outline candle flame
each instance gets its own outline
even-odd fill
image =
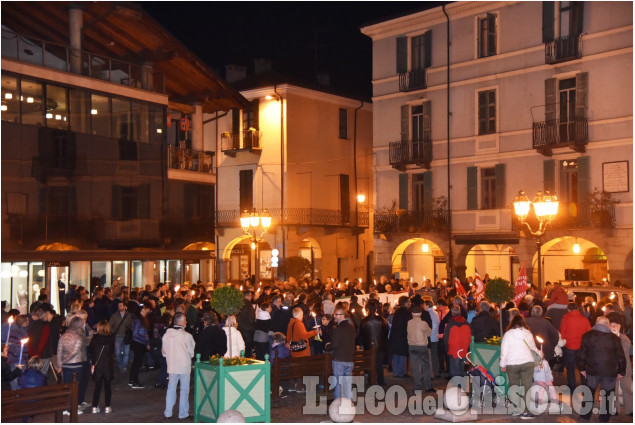
[[[437,306],[435,304],[433,307],[433,310],[437,311],[435,310],[437,310]]]
[[[356,311],[353,309],[352,308],[351,313],[354,313]]]
[[[240,291],[243,291],[243,285],[240,286]]]
[[[601,310],[604,312],[606,311],[606,306],[604,306],[604,308],[603,306]]]
[[[11,325],[12,324],[14,320],[13,316],[9,316],[8,321],[9,325]]]
[[[315,312],[311,312],[311,315],[314,317],[316,317],[316,313]]]
[[[366,318],[367,316],[367,312],[364,308],[363,310],[363,314]]]
[[[195,294],[195,290],[192,290],[191,293],[192,296],[196,295]]]
[[[593,302],[592,305],[594,308],[596,306],[596,302]]]
[[[29,340],[29,338],[23,338],[25,339],[21,339],[20,341],[22,345],[26,344]]]
[[[175,292],[178,292],[180,288],[180,285],[177,285],[175,288]]]
[[[612,301],[615,297],[615,294],[613,293],[611,293],[609,297]]]
[[[542,344],[544,341],[540,336],[536,336],[537,341]]]

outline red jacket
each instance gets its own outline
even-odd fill
[[[564,315],[561,321],[560,328],[561,337],[567,341],[565,347],[572,350],[576,350],[580,349],[582,339],[582,335],[591,330],[591,327],[588,319],[578,310],[574,310]]]
[[[448,351],[448,355],[453,358],[465,357],[469,350],[469,346],[471,342],[471,330],[469,325],[463,316],[459,315],[451,318],[445,331],[444,340],[447,336]]]
[[[303,339],[307,340],[307,346],[305,350],[297,352],[291,352],[291,356],[294,357],[310,356],[310,347],[309,340],[317,334],[317,330],[307,331],[304,325],[303,321],[299,320],[295,318],[292,318],[289,323],[287,331],[287,342],[289,343],[292,341],[298,341]]]

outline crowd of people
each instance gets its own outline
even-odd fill
[[[105,394],[104,413],[112,412],[111,382],[116,373],[127,373],[131,390],[143,389],[148,385],[167,390],[164,417],[171,418],[180,382],[179,419],[189,417],[189,391],[192,360],[199,353],[202,360],[217,356],[266,359],[308,356],[330,351],[336,380],[335,397],[352,398],[350,381],[354,350],[375,347],[378,385],[386,385],[386,372],[397,378],[412,379],[414,391],[436,392],[431,381],[465,375],[465,357],[472,341],[483,342],[493,337],[502,337],[500,365],[511,385],[519,385],[521,397],[534,381],[545,385],[546,394],[552,394],[553,370],[566,369],[568,386],[573,390],[578,382],[603,389],[608,398],[618,387],[623,396],[624,413],[632,415],[632,372],[630,362],[632,347],[632,309],[621,310],[608,299],[578,303],[561,285],[550,285],[542,295],[532,286],[518,304],[497,305],[477,296],[469,278],[461,292],[445,280],[433,285],[429,278],[423,284],[381,276],[379,282],[302,280],[276,281],[269,286],[247,281],[234,285],[243,294],[243,305],[238,313],[224,318],[211,308],[214,288],[199,283],[187,286],[160,284],[147,288],[95,287],[91,296],[85,288],[69,285],[61,315],[53,310],[45,288],[26,316],[17,310],[3,311],[2,326],[2,390],[45,385],[48,370],[60,381],[79,380],[79,413],[92,406],[92,413],[98,413],[102,387]],[[303,392],[307,389],[300,381],[284,383],[280,391]],[[141,383],[141,370],[158,370],[154,383]],[[380,293],[398,294],[396,303],[380,302]],[[90,380],[94,383],[92,405],[85,399]],[[512,414],[531,419],[529,411],[517,409]],[[20,340],[28,337],[27,349],[21,350]],[[545,361],[536,362],[535,353],[540,352]]]

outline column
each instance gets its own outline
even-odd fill
[[[77,74],[82,74],[82,55],[81,57],[82,41],[83,15],[83,7],[78,4],[71,4],[69,7],[69,31],[70,53],[70,60],[71,72]]]

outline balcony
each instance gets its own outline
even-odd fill
[[[400,210],[393,212],[375,212],[374,217],[374,232],[379,233],[404,232],[407,233],[434,232],[433,231],[439,232],[447,228],[449,220],[449,210],[428,210],[410,211]]]
[[[431,169],[432,153],[432,143],[431,138],[429,135],[420,140],[406,140],[398,142],[391,142],[389,145],[389,160],[392,167],[401,171],[405,171],[407,164],[414,164],[427,169]]]
[[[369,223],[369,216],[368,212],[360,212],[322,209],[304,208],[286,208],[284,211],[284,225],[320,226],[349,227],[368,227]],[[217,216],[217,227],[240,227],[240,217],[241,211],[235,210],[219,210]],[[272,222],[274,226],[281,223],[282,214],[280,209],[269,209],[269,212],[272,216]]]
[[[399,72],[399,92],[405,92],[412,91],[420,89],[424,89],[427,87],[426,69],[417,69],[406,72]]]
[[[560,120],[549,120],[541,122],[534,122],[532,130],[533,148],[545,156],[551,156],[553,148],[568,146],[576,152],[585,152],[588,141],[588,119],[585,117],[575,117],[565,123]]]
[[[589,228],[593,227],[603,229],[610,229],[615,227],[616,223],[616,213],[614,205],[607,205],[599,207],[581,206],[579,209],[575,203],[568,206],[567,208],[560,211],[556,219],[552,225],[552,229],[560,229],[564,230],[576,228]],[[575,215],[570,212],[575,211]]]
[[[261,149],[260,140],[262,133],[253,129],[248,129],[238,133],[227,132],[221,133],[221,151],[229,156],[236,156],[237,151],[246,151],[260,153]]]
[[[3,28],[2,35],[1,54],[3,58],[12,59],[60,71],[73,73],[114,83],[164,94],[165,90],[165,81],[162,73],[150,70],[141,66],[83,51],[81,53],[81,72],[74,72],[71,68],[71,50],[69,46],[61,45],[24,36]]]
[[[215,174],[214,161],[214,152],[208,151],[200,151],[186,148],[185,146],[178,146],[170,145],[168,148],[168,168],[171,170],[180,170],[210,174]]]
[[[548,64],[556,64],[562,62],[578,59],[581,57],[581,35],[572,35],[558,38],[545,44],[545,62]]]

